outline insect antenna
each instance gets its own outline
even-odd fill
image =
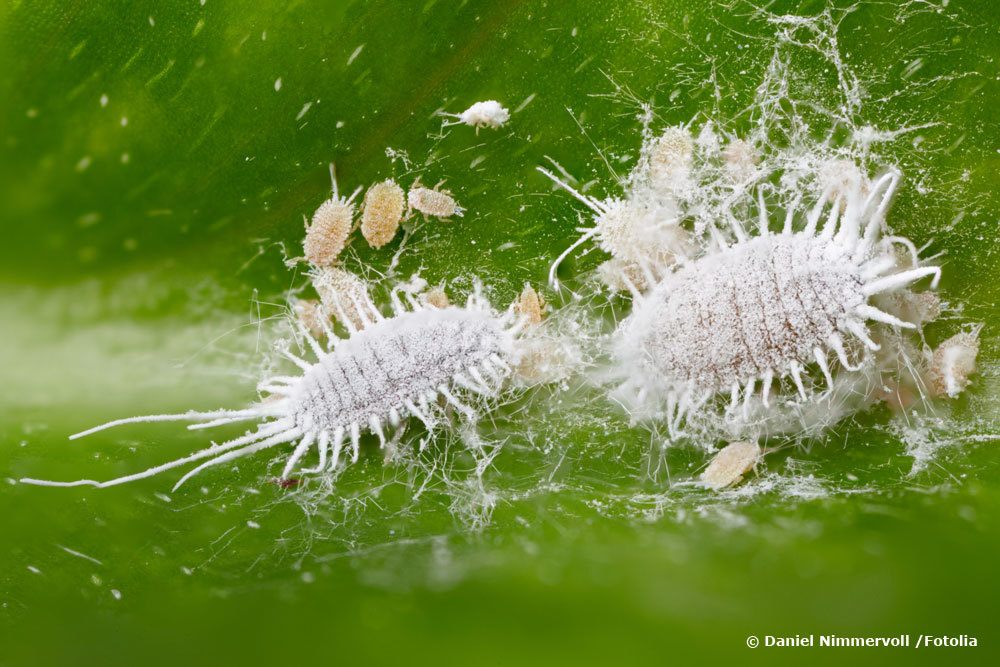
[[[278,406],[267,406],[262,405],[242,410],[223,410],[206,412],[190,411],[183,413],[139,416],[119,419],[102,424],[69,436],[70,441],[81,438],[116,426],[133,423],[177,421],[193,421],[226,419],[234,421],[241,421],[280,414],[283,410]]]
[[[91,486],[98,488],[104,488],[154,476],[164,471],[232,449],[267,438],[272,438],[263,442],[269,442],[275,438],[282,437],[293,432],[297,433],[297,429],[285,430],[294,425],[291,420],[280,420],[263,425],[254,432],[229,441],[219,445],[214,445],[183,458],[153,467],[144,471],[102,482],[93,480],[84,479],[66,482],[43,480],[28,478],[21,478],[20,483],[39,486],[58,487]]]

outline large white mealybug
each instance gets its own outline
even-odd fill
[[[925,276],[933,276],[931,286],[936,287],[941,271],[937,266],[921,266],[912,242],[898,237],[881,237],[883,219],[900,177],[891,171],[875,181],[867,195],[861,187],[845,189],[830,203],[829,191],[820,196],[798,231],[793,225],[795,210],[788,215],[780,232],[771,232],[770,219],[761,194],[757,234],[737,234],[736,241],[676,268],[633,303],[633,311],[616,332],[615,357],[631,373],[626,383],[636,388],[639,401],[654,400],[671,431],[676,431],[686,416],[720,393],[729,396],[730,412],[741,409],[745,418],[756,395],[764,408],[770,407],[776,382],[786,377],[803,400],[807,399],[806,366],[817,367],[829,389],[834,388],[834,373],[859,372],[864,357],[851,359],[847,349],[857,343],[873,353],[881,349],[880,336],[869,333],[868,324],[913,330],[920,326],[879,308],[873,299],[907,287]],[[899,267],[898,244],[912,251],[904,268]]]
[[[816,433],[837,420],[884,398],[886,387],[911,386],[925,398],[934,394],[922,386],[921,359],[905,330],[918,330],[937,313],[911,306],[930,294],[912,294],[910,286],[930,275],[935,288],[942,270],[923,261],[912,241],[886,232],[885,216],[901,177],[892,170],[871,182],[854,164],[843,160],[830,162],[818,173],[815,203],[803,209],[801,193],[792,198],[782,219],[773,220],[765,202],[770,183],[742,183],[714,204],[711,197],[716,164],[691,166],[682,133],[668,129],[669,142],[648,140],[624,197],[599,200],[581,193],[545,169],[539,170],[589,207],[595,223],[551,265],[550,282],[558,288],[557,266],[574,249],[592,237],[612,258],[597,272],[607,285],[622,284],[632,295],[632,313],[618,325],[611,339],[612,377],[618,386],[612,397],[635,419],[664,425],[671,439],[683,434],[710,436],[698,440],[707,446],[714,437],[756,438],[783,432]],[[755,191],[756,213],[736,202]]]
[[[427,307],[410,298],[406,307],[393,292],[393,315],[385,318],[373,304],[351,304],[366,320],[359,329],[348,316],[341,319],[351,334],[341,339],[326,328],[326,350],[306,331],[301,332],[317,359],[311,363],[287,351],[283,353],[302,370],[302,375],[270,377],[258,387],[271,396],[245,409],[132,417],[116,420],[70,437],[74,439],[118,425],[139,422],[192,421],[191,429],[201,429],[243,421],[264,420],[257,429],[242,436],[141,472],[102,482],[91,480],[56,482],[25,478],[22,483],[49,486],[112,486],[152,476],[186,464],[203,461],[177,481],[175,489],[202,470],[282,444],[297,442],[286,463],[281,477],[286,478],[312,449],[319,455],[317,465],[302,472],[317,472],[335,469],[346,447],[353,462],[358,458],[362,433],[373,433],[384,447],[387,427],[402,428],[414,417],[432,431],[439,426],[446,411],[455,409],[472,421],[478,419],[477,409],[499,397],[519,360],[518,337],[527,320],[510,309],[499,315],[476,290],[463,307]]]

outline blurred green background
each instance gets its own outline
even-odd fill
[[[609,0],[605,2],[232,2],[187,0],[183,2],[5,2],[0,9],[0,489],[0,664],[279,664],[299,660],[483,664],[843,663],[942,662],[996,664],[1000,483],[996,442],[998,253],[1000,10],[993,2],[771,3]],[[600,194],[616,190],[603,159],[625,173],[638,154],[640,101],[654,104],[656,127],[711,115],[738,132],[750,129],[757,88],[777,53],[790,64],[789,96],[822,119],[840,111],[831,47],[858,77],[866,104],[852,119],[885,130],[930,123],[878,148],[907,174],[892,217],[894,228],[944,254],[943,296],[953,309],[927,336],[939,342],[965,321],[986,321],[978,383],[926,437],[929,464],[911,476],[913,459],[884,412],[838,427],[825,445],[770,458],[763,476],[743,491],[717,497],[647,473],[651,437],[598,399],[544,392],[501,420],[494,435],[508,440],[478,489],[463,476],[431,482],[417,500],[409,470],[386,468],[371,450],[326,501],[269,484],[261,457],[207,473],[173,494],[169,475],[113,489],[46,489],[16,485],[19,476],[105,479],[178,457],[205,445],[206,436],[169,425],[134,426],[70,443],[67,434],[119,416],[244,404],[250,400],[287,292],[306,282],[281,261],[298,253],[303,221],[328,194],[327,162],[336,161],[342,192],[385,178],[446,182],[468,213],[454,222],[422,226],[402,260],[402,271],[467,289],[472,275],[484,278],[497,305],[510,301],[526,280],[542,285],[550,261],[575,236],[574,204],[533,170],[550,156]],[[747,634],[898,634],[977,635],[978,649],[747,649]],[[480,99],[501,99],[515,114],[503,130],[442,129],[437,110],[458,112]],[[690,478],[705,461],[701,452],[681,450],[669,454],[670,480]],[[358,248],[353,260],[384,271],[399,241],[378,253]],[[596,253],[566,265],[567,276],[596,265]],[[823,33],[775,16],[812,16]],[[488,521],[474,523],[475,505],[496,503]]]

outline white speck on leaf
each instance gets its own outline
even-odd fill
[[[532,93],[522,101],[520,105],[515,109],[513,113],[517,113],[521,111],[529,105],[536,97],[537,93]]]
[[[56,545],[62,550],[67,553],[71,555],[91,562],[98,565],[103,565],[102,561],[98,559],[78,551],[62,545]]]
[[[361,44],[355,49],[349,57],[347,61],[347,66],[350,66],[354,61],[360,54],[364,48],[366,44]]]

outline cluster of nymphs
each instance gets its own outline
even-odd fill
[[[384,180],[369,187],[364,196],[359,217],[355,200],[360,192],[360,187],[348,197],[340,196],[333,164],[330,167],[333,195],[316,209],[311,221],[307,220],[303,245],[304,259],[310,266],[310,278],[320,301],[302,299],[293,304],[298,316],[314,336],[321,335],[320,321],[335,318],[346,327],[358,329],[364,325],[368,299],[367,287],[359,277],[340,266],[340,257],[350,243],[352,233],[358,228],[371,248],[381,248],[391,242],[404,222],[416,214],[444,220],[465,214],[449,191],[440,189],[441,184],[432,189],[423,186],[418,177],[406,193],[394,179]],[[429,294],[431,301],[445,299],[443,292]]]
[[[942,270],[907,238],[890,233],[885,219],[901,176],[893,169],[870,178],[857,164],[832,150],[765,161],[750,142],[724,138],[707,122],[695,137],[686,127],[672,127],[657,136],[646,130],[638,162],[623,184],[624,194],[600,199],[584,194],[545,169],[540,170],[591,209],[594,223],[553,263],[549,280],[558,291],[558,265],[576,248],[591,239],[610,256],[596,271],[605,288],[631,295],[631,310],[609,337],[613,401],[662,435],[665,443],[693,440],[714,451],[717,443],[729,441],[702,474],[704,484],[719,489],[736,483],[771,450],[760,443],[778,436],[792,441],[818,435],[837,421],[884,401],[899,412],[961,394],[975,369],[980,325],[971,325],[933,348],[924,340],[923,327],[940,316],[943,306],[934,292]],[[370,432],[382,447],[393,451],[408,423],[421,422],[430,434],[457,412],[473,421],[513,387],[562,379],[573,355],[541,333],[545,303],[530,285],[505,312],[496,312],[477,287],[462,305],[452,305],[442,288],[393,288],[390,313],[375,305],[366,282],[339,262],[356,226],[373,249],[387,245],[409,215],[446,218],[463,213],[449,192],[414,183],[407,193],[391,179],[372,185],[364,196],[358,221],[355,200],[361,190],[342,198],[331,166],[333,193],[307,224],[303,251],[319,301],[299,300],[294,304],[303,341],[315,360],[282,350],[302,373],[268,378],[259,386],[265,397],[246,409],[135,417],[112,422],[73,437],[132,421],[193,421],[194,430],[244,421],[260,421],[257,430],[156,468],[106,482],[86,480],[64,483],[23,480],[35,484],[112,486],[200,460],[177,484],[208,467],[282,444],[294,443],[281,476],[286,480],[309,455],[316,463],[302,472],[334,471],[345,459],[358,460],[363,435]],[[495,101],[474,104],[454,121],[478,128],[503,126],[510,114]]]
[[[702,479],[717,489],[736,482],[764,454],[757,442],[779,434],[797,438],[814,436],[835,422],[883,400],[899,411],[937,397],[956,397],[966,386],[975,367],[979,326],[973,325],[932,349],[924,342],[923,326],[938,317],[942,307],[934,291],[918,288],[926,278],[935,289],[942,269],[922,257],[912,241],[889,233],[885,217],[901,176],[893,169],[870,179],[853,161],[832,157],[809,163],[800,159],[798,173],[764,164],[751,144],[734,138],[725,147],[710,123],[695,138],[686,127],[671,127],[658,136],[646,133],[638,163],[624,183],[624,195],[599,199],[583,194],[545,169],[540,170],[592,210],[593,222],[551,268],[550,281],[558,289],[557,266],[574,249],[591,238],[610,257],[595,273],[608,288],[631,293],[632,313],[618,325],[609,342],[616,372],[613,395],[635,419],[663,430],[667,441],[692,440],[713,449],[718,441],[741,439],[721,451]]]
[[[88,480],[65,482],[25,479],[21,482],[50,486],[114,486],[197,462],[176,484],[175,488],[201,471],[269,448],[293,443],[281,474],[282,482],[295,472],[322,473],[335,470],[347,460],[358,461],[364,434],[371,434],[383,449],[393,450],[409,424],[421,423],[429,435],[459,415],[475,423],[481,413],[513,390],[545,380],[548,373],[544,336],[532,335],[542,329],[546,303],[529,284],[506,310],[498,313],[485,298],[478,283],[462,305],[452,305],[441,287],[422,291],[396,288],[389,293],[389,312],[384,312],[370,296],[368,283],[342,266],[340,259],[356,226],[372,248],[381,248],[394,238],[403,220],[416,213],[441,219],[464,213],[447,191],[423,187],[417,180],[406,193],[391,179],[369,187],[362,204],[358,223],[355,201],[361,188],[348,197],[340,196],[332,164],[333,197],[322,203],[306,226],[304,253],[319,301],[298,300],[294,305],[298,320],[295,325],[310,360],[284,346],[280,350],[301,372],[270,377],[258,384],[262,400],[244,409],[142,416],[113,421],[72,436],[77,438],[118,425],[137,422],[190,421],[189,429],[202,429],[249,421],[257,422],[255,430],[179,459],[144,471],[103,482]],[[497,110],[488,104],[486,110],[497,123]],[[483,119],[468,112],[470,126]],[[308,455],[315,464],[300,468]],[[431,438],[421,439],[421,450]]]

